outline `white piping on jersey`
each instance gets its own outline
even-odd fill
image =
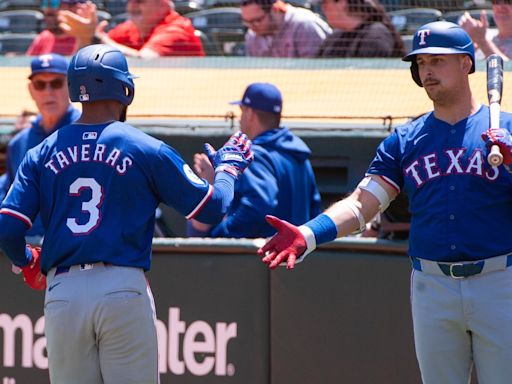
[[[4,208],[0,209],[0,214],[6,214],[14,217],[17,218],[22,221],[26,224],[31,228],[33,223],[32,222],[29,217],[17,211],[7,208]]]
[[[209,187],[207,194],[205,196],[199,203],[189,214],[185,216],[187,218],[185,219],[190,219],[194,217],[203,207],[211,197],[213,193],[213,188],[210,184]]]

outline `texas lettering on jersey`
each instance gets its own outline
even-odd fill
[[[499,174],[498,167],[485,168],[486,156],[480,149],[475,149],[473,153],[466,159],[463,158],[466,148],[444,150],[442,153],[436,152],[423,156],[404,167],[404,173],[406,177],[411,177],[418,188],[425,183],[442,176],[467,174],[485,178],[490,181],[495,181]],[[447,166],[443,169],[439,161],[439,157],[444,157],[448,161]]]
[[[97,144],[93,145],[89,144],[83,144],[66,147],[64,150],[61,150],[52,155],[50,160],[45,163],[45,167],[50,170],[56,175],[73,164],[90,162],[103,163],[115,169],[119,175],[124,175],[133,164],[132,158],[124,156],[121,150],[115,147],[109,148],[104,144]]]

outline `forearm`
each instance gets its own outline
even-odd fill
[[[25,232],[26,234],[27,229],[24,223],[17,219],[5,214],[0,214],[0,247],[3,251],[6,254],[13,264],[19,267],[24,267],[29,263],[31,259],[30,255],[26,251]]]
[[[496,46],[492,40],[488,39],[482,39],[478,44],[478,48],[481,50],[485,57],[487,57],[493,54],[497,54],[501,56],[502,57],[504,61],[509,61],[509,58]]]
[[[233,200],[234,192],[234,185],[236,178],[224,172],[216,172],[215,179],[213,186],[214,190],[212,196],[204,206],[193,219],[206,224],[215,224],[221,221],[225,215],[229,206]]]

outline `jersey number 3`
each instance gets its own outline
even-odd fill
[[[66,226],[75,234],[81,235],[84,234],[88,234],[98,226],[101,219],[99,208],[103,199],[103,191],[101,187],[94,178],[78,178],[69,186],[69,196],[80,196],[83,190],[90,189],[92,193],[91,199],[82,203],[82,212],[89,214],[89,220],[83,224],[78,224],[77,219],[75,218],[67,218]]]

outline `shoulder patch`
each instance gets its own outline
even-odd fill
[[[183,166],[183,170],[188,179],[192,182],[196,184],[203,185],[205,185],[205,181],[195,174],[188,164],[185,163]]]

